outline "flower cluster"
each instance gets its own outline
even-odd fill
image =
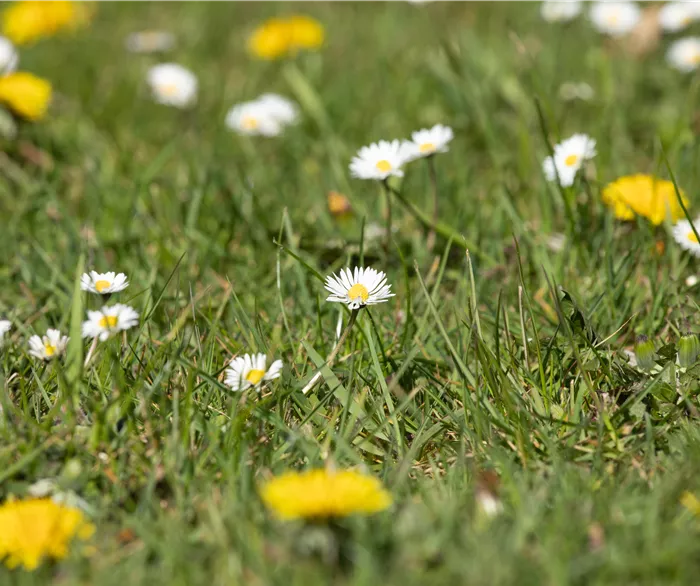
[[[40,119],[45,115],[52,95],[52,88],[50,83],[28,72],[16,71],[19,61],[19,55],[11,40],[5,37],[0,37],[0,104],[2,104],[18,117],[26,120],[33,121]]]
[[[302,15],[285,18],[274,18],[267,21],[257,28],[248,39],[248,49],[251,54],[260,59],[273,60],[287,56],[291,56],[302,50],[315,50],[322,46],[324,39],[324,29],[314,18]]]
[[[282,133],[285,127],[295,123],[298,116],[298,110],[295,104],[282,96],[271,93],[266,93],[254,100],[237,104],[230,109],[226,116],[225,122],[227,127],[239,134],[245,135],[276,136]]]
[[[110,306],[105,306],[98,311],[87,311],[88,318],[82,325],[82,337],[97,339],[103,341],[121,331],[127,330],[138,324],[139,314],[130,306],[122,304],[117,304]],[[83,274],[81,278],[81,290],[109,297],[113,293],[121,291],[128,287],[128,281],[125,274],[110,272],[102,274],[92,271],[88,274]]]
[[[405,140],[381,141],[361,148],[350,164],[350,172],[353,177],[363,179],[384,180],[391,176],[403,176],[402,166],[419,158],[429,157],[437,153],[443,153],[448,151],[448,145],[454,136],[451,128],[439,124],[429,129],[424,129],[413,133],[410,141]]]
[[[599,32],[615,37],[622,37],[632,32],[642,20],[642,11],[636,2],[623,1],[623,2],[604,1],[593,3],[589,14],[592,24]],[[700,2],[669,2],[660,7],[657,17],[659,28],[668,33],[676,33],[682,31],[694,22],[700,20]],[[670,66],[682,72],[693,72],[700,66],[700,37],[695,36],[678,40],[672,43],[667,51],[666,58]],[[565,22],[575,19],[583,10],[583,2],[576,0],[552,0],[541,3],[541,16],[549,22]]]
[[[87,311],[88,319],[82,324],[82,337],[97,339],[104,341],[117,332],[129,329],[138,324],[139,315],[133,308],[122,304],[116,304],[112,306],[105,306],[100,311]],[[69,340],[59,329],[48,329],[43,336],[35,335],[31,336],[28,342],[30,355],[38,359],[47,361],[57,358],[65,353]],[[121,291],[128,287],[128,281],[125,274],[110,272],[102,274],[92,271],[88,274],[83,274],[81,278],[81,290],[109,297],[113,293]],[[12,324],[7,320],[0,320],[0,348],[3,344],[4,338],[11,328]]]

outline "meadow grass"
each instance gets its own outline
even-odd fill
[[[399,3],[180,3],[100,4],[90,29],[39,43],[22,53],[23,68],[50,79],[57,93],[49,118],[29,127],[1,155],[0,315],[14,322],[0,359],[0,496],[24,496],[32,483],[48,477],[87,500],[97,527],[93,552],[30,573],[0,569],[0,583],[77,585],[456,584],[490,585],[695,584],[700,566],[700,521],[680,504],[682,493],[700,491],[700,439],[697,367],[679,371],[674,347],[686,324],[697,328],[697,290],[685,285],[698,263],[674,244],[665,226],[617,221],[599,200],[602,186],[623,174],[650,173],[669,178],[669,168],[695,210],[699,183],[698,78],[672,71],[663,60],[665,43],[640,59],[598,35],[583,19],[567,25],[545,25],[533,3],[438,3],[420,7]],[[392,510],[372,517],[340,520],[333,527],[276,521],[262,506],[257,489],[261,481],[286,470],[326,466],[359,467],[382,479],[395,497]],[[368,228],[384,221],[380,185],[350,179],[346,166],[359,146],[437,123],[449,124],[456,132],[449,153],[436,156],[441,232],[432,251],[426,245],[428,230],[409,209],[430,217],[431,183],[425,160],[410,164],[402,181],[392,182],[395,230],[387,253]],[[200,77],[199,103],[190,112],[152,104],[142,79],[157,57],[129,55],[123,48],[124,35],[147,27],[174,31],[179,46],[166,58],[188,66]],[[118,297],[141,312],[139,327],[99,345],[87,369],[81,366],[89,344],[78,340],[85,310],[99,303],[79,290],[78,275],[88,269],[125,271],[132,285]],[[386,271],[396,297],[361,313],[331,370],[324,366],[346,308],[325,302],[324,276],[355,263]],[[327,38],[324,50],[289,61],[259,63],[245,53],[246,34],[266,17],[295,12],[309,13],[325,25]],[[228,107],[267,91],[284,94],[301,104],[301,122],[276,139],[238,137],[222,125]],[[571,190],[545,183],[540,163],[553,143],[577,131],[596,137],[599,156]],[[232,393],[221,374],[233,354],[259,351],[284,361],[283,376],[261,392]],[[26,337],[54,326],[73,336],[67,358],[44,365],[27,356]],[[660,366],[651,375],[631,366],[625,353],[640,333],[654,340]],[[591,101],[563,102],[557,91],[565,81],[587,81],[597,92]],[[353,204],[353,217],[336,220],[325,207],[328,191],[343,192]],[[485,490],[496,490],[503,510],[490,517],[478,503]],[[300,392],[320,368],[325,381],[308,394]]]

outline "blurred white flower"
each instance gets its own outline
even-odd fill
[[[268,136],[266,137],[278,136],[282,131],[282,125],[276,120],[268,115],[268,111],[265,106],[256,101],[251,101],[234,105],[229,111],[226,116],[225,123],[228,128],[242,135],[261,136]]]
[[[398,140],[388,141],[381,140],[377,143],[362,147],[350,163],[350,170],[353,178],[383,180],[391,176],[403,176],[402,166],[409,160],[410,150],[405,144]]]
[[[129,284],[126,275],[123,273],[116,274],[115,272],[99,273],[91,270],[89,274],[84,273],[81,277],[81,290],[104,295],[121,291],[128,287]]]
[[[5,37],[0,36],[0,76],[2,76],[12,72],[16,69],[19,59],[17,51],[11,41]]]
[[[552,251],[556,252],[560,252],[563,250],[566,243],[566,238],[564,234],[555,232],[548,237],[546,241],[547,245]]]
[[[279,377],[283,366],[282,360],[277,360],[272,363],[268,369],[266,366],[267,359],[265,354],[259,353],[254,355],[245,354],[232,360],[226,371],[225,384],[229,386],[233,391],[243,391],[250,387],[259,388],[264,382],[273,380]]]
[[[196,76],[190,71],[179,64],[171,63],[165,63],[154,66],[148,71],[147,78],[154,100],[161,104],[182,108],[189,107],[197,101],[198,82]]]
[[[571,0],[555,1],[549,0],[541,3],[540,12],[543,19],[549,22],[565,22],[570,21],[577,17],[582,12],[582,2],[578,0]]]
[[[669,2],[661,7],[658,14],[658,20],[661,27],[664,31],[671,32],[678,32],[688,27],[700,14],[698,10],[699,2]]]
[[[394,295],[390,290],[392,286],[387,284],[387,279],[385,273],[374,269],[356,267],[353,272],[349,268],[341,269],[338,277],[334,274],[326,278],[325,289],[331,293],[326,301],[345,303],[350,309],[355,310],[365,306],[385,302]]]
[[[277,94],[268,93],[261,96],[255,100],[234,105],[227,114],[225,123],[228,128],[240,134],[247,135],[257,135],[271,137],[280,135],[286,126],[295,123],[298,117],[298,109],[295,103]]]
[[[559,95],[562,100],[567,101],[572,101],[578,99],[585,101],[591,100],[595,94],[593,88],[588,83],[582,82],[564,82],[559,89]]]
[[[295,123],[298,117],[298,109],[295,103],[285,97],[272,93],[267,93],[260,96],[257,101],[267,109],[268,115],[282,124],[287,125]]]
[[[700,244],[691,224],[688,220],[679,220],[674,226],[672,232],[674,240],[680,245],[680,247],[688,251],[693,255],[700,258]],[[696,218],[693,223],[695,226],[696,230],[700,231],[700,218]]]
[[[479,508],[487,517],[493,517],[499,514],[503,511],[503,505],[501,501],[497,496],[486,490],[480,490],[476,492],[476,501]]]
[[[0,320],[0,347],[2,347],[4,343],[4,339],[6,334],[10,330],[12,325],[10,321],[6,320]]]
[[[50,360],[63,354],[67,346],[69,339],[67,336],[62,335],[60,331],[56,329],[48,329],[46,333],[43,337],[36,335],[31,336],[28,342],[29,346],[29,354],[41,360]]]
[[[600,32],[616,37],[623,36],[632,31],[639,21],[641,17],[641,11],[636,2],[617,2],[603,1],[593,3],[590,13],[590,18],[595,28]]]
[[[590,137],[584,134],[576,134],[554,146],[554,157],[548,156],[543,163],[543,170],[548,181],[557,181],[557,176],[561,185],[565,187],[571,186],[574,182],[575,176],[585,161],[593,158],[596,154],[596,141]]]
[[[438,124],[429,129],[423,129],[412,133],[411,141],[406,141],[404,146],[406,154],[407,161],[430,156],[436,153],[443,153],[448,151],[448,143],[452,140],[454,135],[451,128],[442,124]]]
[[[127,36],[125,40],[125,46],[128,51],[135,53],[146,53],[165,52],[171,50],[175,44],[175,36],[171,33],[166,31],[152,30],[146,30],[133,33]]]
[[[138,324],[139,315],[134,309],[126,305],[120,304],[116,304],[108,307],[106,306],[99,311],[88,311],[88,320],[83,323],[82,330],[82,336],[85,338],[98,338],[102,341],[106,340],[112,335],[121,331],[129,329]]]
[[[686,278],[685,283],[687,287],[693,287],[697,284],[699,280],[697,276],[695,275],[691,275]]]
[[[668,63],[674,68],[680,71],[687,73],[694,71],[700,66],[700,37],[688,37],[674,42],[670,46],[666,56]]]
[[[94,510],[85,500],[81,498],[73,491],[62,491],[56,481],[48,478],[44,478],[37,481],[28,487],[28,494],[35,498],[42,498],[51,497],[54,502],[75,508],[78,508],[90,514],[94,514]]]

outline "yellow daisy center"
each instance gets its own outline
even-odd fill
[[[46,356],[50,357],[54,355],[56,351],[55,347],[49,343],[45,343],[44,347]]]
[[[244,116],[241,121],[241,125],[243,129],[250,130],[254,130],[258,128],[259,124],[258,120],[251,116]]]
[[[103,316],[98,323],[100,327],[105,328],[112,328],[116,327],[118,320],[117,316],[108,315],[110,316]]]
[[[99,280],[95,282],[95,289],[100,293],[111,286],[111,282],[110,282],[106,280]]]
[[[349,299],[352,300],[359,298],[364,302],[366,302],[369,296],[369,293],[367,289],[364,285],[358,283],[354,285],[348,290],[347,294]]]
[[[420,145],[419,150],[422,153],[431,152],[435,150],[435,145],[432,143],[424,143]]]
[[[564,161],[565,165],[569,167],[573,166],[577,163],[579,159],[578,155],[573,154],[568,156],[567,156]]]
[[[700,51],[697,51],[691,55],[689,59],[689,63],[696,65],[696,64],[700,64]]]
[[[390,162],[384,159],[379,161],[376,164],[376,168],[381,172],[388,172],[392,170],[392,166]]]
[[[247,381],[254,385],[258,384],[262,379],[265,374],[265,370],[252,369],[254,370],[250,370],[246,377],[245,377]]]
[[[697,237],[693,231],[690,231],[686,236],[687,240],[696,244],[700,243],[699,242]]]
[[[618,23],[619,19],[619,15],[615,12],[616,13],[612,13],[607,16],[607,22],[612,25],[614,25]]]
[[[168,96],[175,96],[178,92],[178,85],[173,83],[163,84],[159,85],[159,90],[163,95]]]

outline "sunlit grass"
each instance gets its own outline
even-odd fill
[[[674,180],[686,195],[691,220],[698,205],[697,77],[669,69],[663,58],[669,37],[641,58],[597,34],[583,18],[569,24],[544,24],[535,4],[436,3],[423,6],[399,3],[100,4],[90,28],[22,50],[21,67],[51,81],[56,95],[48,119],[28,126],[0,153],[0,317],[13,321],[0,358],[0,496],[25,496],[33,483],[47,477],[90,504],[94,552],[27,574],[0,570],[1,584],[194,584],[693,584],[698,573],[699,521],[680,499],[699,492],[698,369],[676,365],[677,344],[687,330],[697,331],[696,260],[673,241],[668,222],[655,226],[640,217],[623,223],[605,206],[600,193],[618,177],[640,173]],[[266,512],[257,488],[287,470],[354,467],[380,480],[394,499],[390,511],[315,524],[281,523]],[[455,138],[435,160],[435,181],[426,161],[415,161],[387,183],[351,179],[348,165],[360,146],[401,137],[439,123],[453,127]],[[172,31],[178,44],[166,57],[198,75],[197,105],[184,111],[154,103],[144,79],[159,56],[130,54],[123,48],[126,35],[145,28]],[[90,346],[79,334],[86,312],[103,304],[80,290],[80,274],[90,270],[125,272],[131,284],[117,298],[140,313],[139,326],[99,344],[85,366]],[[267,17],[309,13],[325,27],[325,47],[290,59],[258,62],[247,53],[247,36]],[[299,104],[299,121],[274,137],[238,136],[223,123],[231,106],[276,92]],[[350,265],[385,271],[395,297],[352,314],[342,303],[326,303],[325,277]],[[577,132],[596,138],[597,156],[582,167],[573,186],[562,188],[544,178],[542,162],[555,144]],[[237,394],[225,384],[225,370],[233,355],[260,353],[283,362],[282,377]],[[29,355],[28,336],[54,327],[71,336],[64,359],[42,363]],[[628,362],[638,336],[647,335],[656,349],[656,366],[646,371]],[[559,88],[564,82],[586,82],[595,90],[591,100],[561,100]],[[329,191],[347,196],[353,212],[340,216],[327,209]],[[392,204],[393,233],[385,239],[387,195]],[[438,222],[433,222],[434,192],[439,193]]]

